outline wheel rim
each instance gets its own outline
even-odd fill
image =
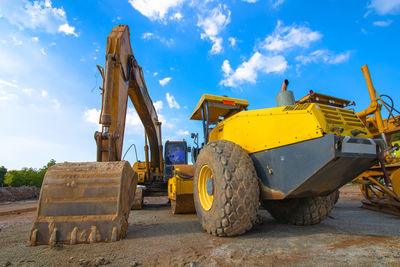
[[[200,202],[201,205],[203,209],[207,211],[211,209],[213,202],[213,181],[212,172],[208,165],[204,165],[201,169],[199,174],[198,183],[198,194]]]

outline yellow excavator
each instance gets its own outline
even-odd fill
[[[186,176],[190,175],[190,165],[188,165],[188,149],[186,141],[167,141],[163,149],[161,134],[161,125],[146,86],[141,68],[138,64],[132,52],[130,41],[129,28],[125,25],[115,26],[107,39],[106,62],[105,69],[98,67],[103,78],[102,95],[102,104],[99,122],[102,126],[102,131],[94,133],[97,146],[97,162],[67,163],[56,164],[46,172],[42,186],[38,206],[37,216],[31,229],[30,240],[31,245],[42,244],[69,243],[68,244],[117,241],[126,235],[130,210],[134,203],[136,189],[138,184],[143,186],[137,190],[136,205],[140,207],[142,199],[143,195],[147,195],[167,194],[167,183],[172,174],[173,165],[185,165]],[[133,104],[145,128],[145,161],[138,161],[134,163],[133,167],[126,161],[121,160],[128,96]],[[142,187],[146,189],[142,196]]]

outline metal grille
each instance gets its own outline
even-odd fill
[[[324,115],[325,119],[326,119],[327,123],[336,125],[341,126],[348,125],[346,126],[360,127],[364,127],[363,123],[360,120],[356,115],[354,111],[322,105],[319,105],[320,109]]]
[[[308,103],[304,103],[306,104],[300,104],[288,106],[284,107],[286,108],[282,110],[284,111],[290,111],[301,110],[305,110],[311,105]]]

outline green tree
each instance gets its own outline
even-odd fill
[[[8,185],[9,186],[17,187],[26,185],[27,186],[32,186],[41,187],[44,176],[48,168],[52,166],[56,163],[54,159],[51,159],[47,164],[38,170],[31,168],[24,168],[21,170],[14,170],[8,171],[5,177],[4,183]]]
[[[5,176],[7,172],[7,169],[3,166],[1,166],[0,169],[0,186],[2,187],[4,186],[4,182]]]

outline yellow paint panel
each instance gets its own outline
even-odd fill
[[[222,140],[226,140],[231,141],[239,145],[249,153],[253,153],[303,141],[321,137],[326,133],[335,133],[340,135],[353,136],[350,131],[357,129],[367,133],[366,135],[361,134],[357,137],[371,137],[371,135],[358,118],[353,111],[328,106],[314,103],[315,104],[305,104],[283,107],[272,108],[248,111],[243,111],[221,122],[214,128],[210,134],[209,141]],[[344,131],[340,133],[342,127]]]
[[[135,162],[132,168],[137,173],[138,177],[138,183],[144,183],[146,178],[146,162],[136,161],[138,162]]]
[[[168,184],[168,197],[173,200],[176,200],[176,196],[180,195],[193,194],[193,180],[191,179],[185,179],[185,180],[181,178],[176,175],[173,176],[173,177],[169,179]]]

